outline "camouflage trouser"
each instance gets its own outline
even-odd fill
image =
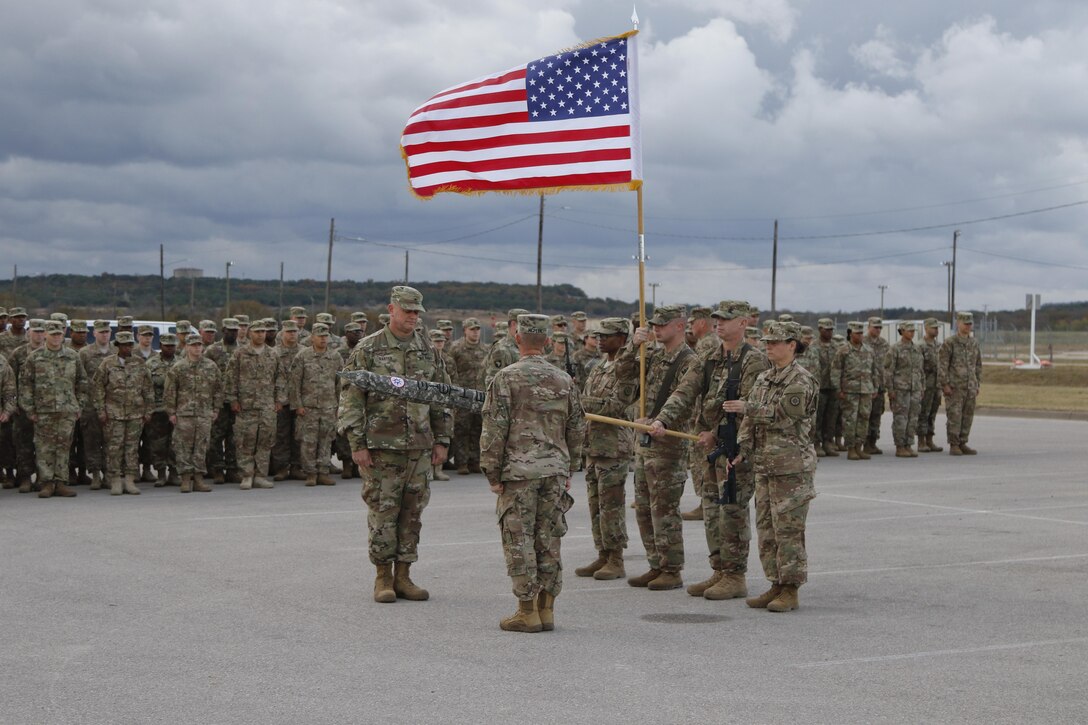
[[[878,440],[880,436],[881,419],[885,411],[885,390],[882,389],[877,392],[877,397],[872,400],[868,423],[867,439],[874,442]]]
[[[921,407],[921,393],[907,390],[896,390],[894,400],[889,399],[890,405],[893,415],[892,429],[895,446],[909,447],[913,446],[917,430],[918,419]]]
[[[270,408],[265,410],[249,409],[236,414],[233,427],[236,444],[237,466],[244,476],[267,477],[271,451],[275,440],[276,424],[276,411]]]
[[[140,453],[139,460],[141,464],[154,466],[157,472],[162,470],[168,464],[173,464],[171,445],[172,426],[169,422],[169,416],[163,411],[157,411],[152,413],[150,420],[144,427],[140,442]]]
[[[33,446],[36,457],[38,479],[38,484],[55,483],[66,483],[68,479],[68,465],[72,434],[75,426],[76,413],[47,413],[38,415],[36,423],[32,424],[33,434]]]
[[[704,456],[693,451],[689,456],[688,471],[692,480],[693,491],[698,497],[702,498],[704,486],[704,479],[705,465],[703,460]]]
[[[0,424],[0,469],[7,471],[13,471],[16,465],[15,450],[13,440],[13,421],[9,420]]]
[[[673,458],[659,456],[643,451],[636,456],[635,475],[635,502],[636,518],[650,568],[677,573],[684,567],[683,524],[679,509],[679,504],[687,477],[686,457]]]
[[[373,466],[368,469],[359,468],[363,479],[362,497],[368,508],[369,556],[372,563],[381,564],[397,561],[412,563],[418,560],[417,550],[422,526],[421,516],[430,498],[428,475],[430,469],[430,450],[402,450],[370,449]]]
[[[16,463],[19,478],[28,480],[37,467],[36,454],[36,445],[35,424],[20,410],[13,419],[13,444],[15,449]],[[39,478],[39,482],[48,482],[49,479],[44,479]],[[64,473],[66,481],[67,473],[67,462]]]
[[[840,406],[842,413],[842,418],[844,442],[847,447],[861,446],[865,443],[873,400],[871,393],[846,393],[846,400],[840,400]]]
[[[105,443],[102,425],[96,412],[84,410],[79,419],[79,426],[83,442],[85,470],[89,472],[106,472],[106,462]]]
[[[171,436],[172,450],[176,467],[180,475],[199,473],[203,474],[207,472],[206,463],[206,458],[212,425],[212,421],[209,417],[186,416],[179,416]]]
[[[832,441],[836,436],[839,419],[839,402],[835,389],[820,389],[816,422],[813,433],[814,443],[818,444],[827,441]]]
[[[807,557],[805,545],[805,525],[810,501],[814,494],[812,473],[803,473],[781,476],[771,476],[757,472],[755,480],[756,520],[760,558],[766,577],[772,582],[788,585],[801,585],[807,582]]]
[[[482,428],[482,414],[466,411],[458,411],[454,426],[455,433],[453,443],[455,460],[458,466],[479,464],[480,458],[480,439]]]
[[[336,429],[336,408],[306,408],[306,416],[295,416],[295,433],[302,471],[306,474],[323,473],[328,472],[331,455],[331,448]]]
[[[107,476],[111,479],[126,475],[137,476],[139,472],[138,451],[143,424],[141,419],[127,420],[119,420],[109,419],[105,426],[107,449],[109,453],[107,460]]]
[[[625,484],[629,460],[598,457],[588,457],[585,475],[587,487],[587,501],[589,508],[593,541],[597,551],[617,551],[626,548],[628,540],[626,525],[625,494]]]
[[[276,420],[275,443],[271,452],[271,471],[276,472],[292,467],[298,468],[301,463],[298,434],[299,420],[294,410],[286,406],[276,413]],[[327,457],[324,464],[328,465]]]
[[[932,383],[927,380],[925,393],[922,399],[918,421],[918,436],[931,436],[935,434],[935,418],[941,403],[941,391],[935,379]]]
[[[561,538],[567,531],[565,513],[573,499],[564,495],[567,476],[553,476],[545,478],[504,483],[504,492],[498,496],[496,509],[508,574],[513,579],[513,593],[519,600],[532,600],[541,590],[558,597],[562,587]]]
[[[239,469],[237,458],[237,446],[234,431],[234,426],[236,414],[232,412],[229,403],[225,403],[221,408],[219,415],[212,424],[206,461],[207,471],[235,471]]]
[[[973,393],[954,388],[953,393],[945,397],[947,441],[951,445],[960,445],[968,442],[973,421],[977,393]]]
[[[712,569],[729,573],[746,573],[751,535],[749,511],[749,503],[753,495],[754,485],[754,476],[751,462],[743,461],[736,469],[736,504],[721,504],[717,501],[724,494],[725,478],[725,456],[718,458],[713,466],[703,459],[704,471],[704,490],[703,497],[704,529]]]

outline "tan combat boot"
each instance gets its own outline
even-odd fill
[[[554,631],[554,605],[556,597],[542,590],[537,597],[537,609],[539,617],[541,621],[542,631]]]
[[[709,578],[700,582],[688,586],[686,590],[689,595],[697,597],[703,597],[706,590],[720,581],[723,575],[721,571],[715,570]]]
[[[861,445],[857,445],[855,449],[859,458],[862,460],[870,460],[871,456],[869,452]]]
[[[289,468],[285,467],[275,472],[273,476],[272,475],[272,480],[276,482],[282,482],[287,480],[290,476],[290,472]]]
[[[201,473],[195,471],[192,475],[193,486],[192,484],[193,491],[198,492],[211,492],[212,488],[206,484]]]
[[[597,580],[611,580],[624,578],[626,575],[623,558],[623,549],[604,552],[607,556],[607,560],[606,564],[593,573],[593,578]]]
[[[690,511],[681,513],[681,518],[686,521],[700,521],[704,519],[702,504],[700,503],[697,507]]]
[[[289,470],[289,475],[292,480],[304,480],[305,475],[301,468],[297,465],[292,465]]]
[[[515,614],[500,621],[500,628],[505,631],[535,633],[543,631],[543,625],[537,609],[537,599],[518,600],[518,610]]]
[[[864,446],[863,452],[872,455],[882,455],[883,451],[876,444],[875,440],[867,440]]]
[[[167,480],[166,471],[165,467],[163,467],[157,471],[157,478],[154,479],[154,487],[158,488],[166,485]]]
[[[326,472],[318,472],[316,480],[318,485],[323,486],[335,486],[336,484],[332,477]]]
[[[270,489],[274,487],[274,483],[263,476],[254,476],[252,482],[254,488]]]
[[[140,495],[141,491],[136,484],[134,477],[130,476],[125,476],[123,479],[123,487],[124,493],[132,495]]]
[[[395,574],[393,584],[394,592],[396,597],[412,601],[424,601],[429,599],[429,592],[426,590],[415,585],[410,578],[409,574],[411,563],[398,561],[395,565]]]
[[[679,588],[683,586],[682,578],[679,572],[675,572],[663,571],[658,577],[648,583],[647,588],[653,591],[665,591]]]
[[[630,586],[637,587],[647,587],[650,582],[658,578],[663,572],[658,569],[650,569],[649,571],[639,576],[628,578],[627,582]]]
[[[468,464],[458,464],[457,471],[458,475],[469,475],[470,473]]]
[[[765,608],[781,594],[782,586],[776,582],[773,582],[769,590],[758,596],[746,599],[746,604],[751,608]]]
[[[576,576],[583,577],[591,577],[608,562],[608,552],[602,550],[598,555],[597,559],[585,566],[576,568],[575,571]]]
[[[836,447],[832,441],[825,441],[822,446],[826,457],[839,457],[839,453]]]
[[[110,480],[110,495],[117,496],[124,494],[124,480],[120,477],[115,477]]]
[[[928,435],[927,440],[928,452],[942,452],[944,449],[936,444],[933,439],[933,435]]]
[[[844,452],[848,450],[845,444],[844,440],[841,436],[836,439],[835,446],[839,452]]]
[[[169,466],[166,482],[167,486],[180,486],[180,478],[177,469],[173,466]]]
[[[180,493],[188,493],[192,491],[192,474],[186,474],[181,478],[180,489]]]
[[[919,436],[918,439],[917,452],[928,452],[929,450],[928,444],[926,436]]]
[[[53,483],[47,483],[42,485],[40,490],[38,493],[38,498],[50,498],[54,495],[55,487]]]
[[[918,457],[918,452],[915,450],[909,445],[905,447],[911,458]]]
[[[782,584],[781,591],[777,597],[766,605],[767,610],[773,612],[786,612],[795,610],[799,608],[798,591],[798,585]]]
[[[748,592],[744,573],[724,573],[718,582],[707,589],[702,596],[709,600],[724,600],[728,599],[746,597]]]
[[[214,484],[221,484],[225,483],[226,478],[223,469],[215,469],[212,474],[212,479]]]
[[[903,446],[898,446],[897,444],[896,448],[895,457],[908,458],[912,457],[910,449]]]
[[[977,455],[977,450],[969,447],[966,442],[962,442],[959,447],[963,455]]]
[[[374,601],[381,603],[391,603],[396,601],[396,595],[393,585],[392,563],[376,564],[377,572],[374,587]]]
[[[849,461],[853,461],[862,460],[859,452],[856,446],[851,446],[848,451],[847,458]]]
[[[305,479],[304,485],[308,487],[313,487],[317,485],[317,473],[313,473],[308,475]]]
[[[54,495],[62,497],[73,497],[77,496],[77,492],[72,488],[62,482],[56,482],[54,489]]]
[[[952,443],[949,448],[949,452],[951,456],[960,456],[964,455],[959,444]]]
[[[447,481],[451,480],[449,476],[445,474],[443,470],[441,465],[437,465],[432,467],[433,479],[437,481]],[[350,474],[343,477],[350,478]],[[345,467],[345,471],[347,471],[347,467]]]
[[[243,477],[240,484],[240,490],[251,490],[253,485],[253,476],[248,476]]]

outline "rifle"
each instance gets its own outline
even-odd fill
[[[573,379],[575,379],[575,370],[570,357],[570,349],[571,343],[569,340],[565,345],[565,368],[568,375]]]
[[[737,417],[735,413],[725,413],[724,422],[719,424],[717,430],[718,446],[707,455],[707,461],[713,466],[718,458],[724,455],[731,464],[739,453],[737,439],[738,434]],[[737,493],[735,468],[730,464],[722,495],[717,499],[717,504],[728,504],[732,505],[737,503]],[[726,381],[726,401],[735,400],[739,398],[740,379],[729,376]]]

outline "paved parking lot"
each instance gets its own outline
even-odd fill
[[[556,609],[557,631],[532,635],[503,633],[496,622],[514,609],[493,514],[493,496],[479,475],[435,484],[414,578],[433,595],[427,603],[374,604],[359,481],[310,490],[295,481],[264,492],[219,486],[214,493],[181,495],[170,487],[119,498],[81,488],[76,500],[44,499],[0,491],[0,612],[0,723],[109,722],[231,723],[436,722],[1067,722],[1088,720],[1088,423],[979,416],[971,442],[981,455],[954,459],[943,453],[907,460],[885,455],[868,462],[821,459],[808,533],[811,573],[795,614],[749,610],[742,601],[716,602],[575,577],[572,569],[594,558],[580,476],[563,550],[568,578]],[[688,582],[710,574],[700,522],[687,522]],[[641,573],[645,564],[631,511],[628,574]],[[753,547],[748,586],[760,592],[765,585]]]

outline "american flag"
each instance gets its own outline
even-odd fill
[[[531,193],[563,189],[602,190],[636,189],[642,181],[637,84],[637,55],[634,31],[538,59],[510,70],[469,81],[437,93],[410,115],[400,143],[413,193],[425,199],[441,192],[476,193],[491,191]]]

